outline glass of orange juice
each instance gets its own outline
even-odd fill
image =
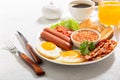
[[[100,23],[108,26],[114,26],[114,31],[117,42],[119,39],[120,34],[119,36],[120,32],[120,2],[116,1],[102,1],[104,2],[100,2],[98,8],[98,18],[100,22]]]

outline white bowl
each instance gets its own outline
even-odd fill
[[[85,41],[89,41],[90,40],[85,39],[85,40],[80,39],[82,41],[78,41],[73,38],[73,36],[77,34],[78,32],[85,31],[92,31],[93,32],[98,36],[97,39],[90,41],[92,42],[97,43],[100,39],[101,36],[99,32],[95,30],[87,28],[83,28],[85,29],[80,29],[76,31],[74,31],[71,35],[71,39],[73,43],[76,47],[79,47],[81,43]],[[78,39],[80,36],[81,35],[77,35]],[[91,35],[92,36],[89,35],[90,38],[94,37]],[[85,36],[82,36],[83,38],[84,39]],[[87,34],[87,36],[88,36],[88,35]]]
[[[80,22],[87,19],[91,17],[92,14],[95,9],[95,2],[94,2],[91,0],[73,0],[75,1],[71,1],[68,6],[69,6],[69,10],[71,14],[72,17],[79,22]],[[77,5],[79,4],[87,4],[92,6],[84,8],[77,8],[72,6]]]

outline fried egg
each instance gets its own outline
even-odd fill
[[[42,42],[36,46],[36,50],[40,53],[39,54],[47,58],[54,59],[60,56],[60,53],[63,51],[53,43],[51,42],[44,41]]]
[[[61,53],[60,57],[55,60],[65,63],[72,63],[83,62],[84,60],[85,59],[81,58],[81,54],[80,51],[76,50],[71,50],[62,52]]]

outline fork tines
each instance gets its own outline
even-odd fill
[[[5,42],[4,41],[5,45],[10,52],[16,52],[16,48],[14,44],[9,40]]]

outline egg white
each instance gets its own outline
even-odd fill
[[[65,63],[78,63],[86,61],[82,58],[80,57],[72,57],[68,56],[62,57],[64,56],[60,56],[55,60],[57,61]]]
[[[60,56],[60,52],[62,52],[62,50],[58,47],[56,46],[54,50],[46,50],[43,48],[42,47],[42,43],[46,41],[44,41],[42,42],[36,46],[36,49],[39,53],[40,54],[45,57],[47,58],[54,59]]]

